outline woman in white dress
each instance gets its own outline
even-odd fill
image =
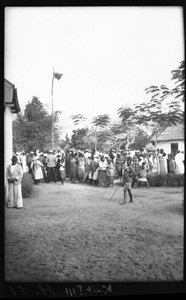
[[[43,173],[42,170],[43,164],[41,162],[39,157],[36,157],[33,165],[33,169],[34,183],[37,185],[43,177]]]
[[[23,173],[27,172],[28,170],[27,164],[26,161],[26,157],[25,152],[22,152],[21,157],[20,155],[21,165],[23,169]]]
[[[93,180],[94,185],[97,186],[98,186],[98,179],[99,163],[99,155],[96,154],[95,156],[94,154],[94,158],[92,164]]]
[[[179,151],[178,149],[176,156],[175,154],[176,171],[176,174],[184,174],[184,153]]]

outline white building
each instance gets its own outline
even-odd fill
[[[17,89],[15,87],[12,83],[5,79],[4,82],[4,177],[5,187],[6,185],[6,170],[7,166],[11,163],[12,154],[13,150],[13,138],[12,127],[12,123],[14,116],[14,114],[16,114],[20,112],[20,107],[18,101],[17,93]]]
[[[172,153],[175,155],[177,150],[184,151],[184,125],[182,124],[180,124],[176,126],[169,127],[161,133],[157,140],[157,148],[162,149],[163,149],[165,153],[169,154]]]

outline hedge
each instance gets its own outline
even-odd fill
[[[26,172],[26,173],[23,174],[22,183],[22,197],[25,198],[29,198],[32,192],[33,186],[33,180],[31,174],[30,174]]]
[[[152,173],[147,175],[147,179],[149,183],[150,186],[184,186],[184,174],[162,174]]]

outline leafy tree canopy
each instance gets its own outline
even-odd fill
[[[42,104],[37,97],[33,97],[32,101],[27,104],[25,108],[24,115],[18,113],[17,119],[13,121],[13,146],[19,151],[33,151],[38,149],[40,150],[44,150],[46,145],[50,143],[51,141],[52,116],[48,114],[48,113],[44,108]],[[60,112],[56,111],[54,114],[54,121],[56,124],[54,127],[54,141],[57,142],[59,138],[58,125],[57,123]]]
[[[109,115],[105,114],[101,115],[99,115],[95,117],[94,118],[92,122],[93,125],[97,127],[99,126],[103,128],[104,127],[108,125],[110,121],[110,119]]]
[[[86,127],[87,128],[76,129],[78,130],[73,130],[73,133],[71,137],[71,143],[72,147],[76,149],[83,150],[87,148],[89,148],[89,146],[87,138],[88,128]]]
[[[46,110],[44,109],[43,105],[40,101],[38,97],[34,96],[32,99],[32,101],[27,103],[25,110],[24,115],[27,119],[29,121],[37,121],[44,118],[48,116],[48,114]]]
[[[175,98],[181,99],[182,102],[186,101],[185,100],[185,61],[183,61],[179,64],[181,65],[175,70],[172,70],[171,72],[172,76],[172,80],[176,82],[175,83],[176,87],[172,90],[172,94],[176,95],[175,96]]]

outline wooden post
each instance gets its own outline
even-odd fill
[[[52,82],[51,94],[52,104],[52,124],[51,139],[51,145],[53,151],[54,143],[54,122],[53,107],[53,90],[54,76],[54,69],[53,67]]]

